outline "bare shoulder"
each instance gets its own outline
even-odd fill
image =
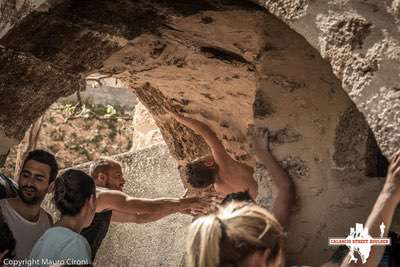
[[[120,191],[110,189],[100,188],[96,188],[96,197],[97,199],[102,198],[107,198],[115,196],[124,195],[126,194]]]
[[[96,187],[96,197],[97,201],[102,200],[100,199],[105,199],[115,194],[115,190],[113,190],[105,188],[100,187]]]
[[[220,174],[221,180],[222,180],[219,186],[222,188],[226,186],[227,190],[222,190],[227,192],[229,186],[229,191],[234,192],[245,191],[249,191],[253,197],[256,195],[257,189],[257,183],[254,179],[253,175],[255,170],[250,166],[246,164],[242,163],[236,161],[235,163],[230,166],[226,166],[225,170],[221,169]]]
[[[221,174],[225,176],[225,175],[230,176],[236,178],[242,178],[240,179],[253,177],[254,169],[250,166],[232,159],[232,161],[228,161],[226,162],[221,166],[219,166],[221,170]]]
[[[108,189],[106,189],[100,188],[102,189],[97,188],[96,191],[96,212],[100,212],[104,210],[110,209],[110,205],[112,204],[115,199],[118,199],[126,196],[126,194],[120,191]]]

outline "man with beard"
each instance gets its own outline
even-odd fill
[[[160,198],[154,199],[138,198],[132,197],[122,192],[123,187],[125,182],[121,165],[120,163],[111,159],[101,159],[94,162],[90,167],[89,174],[93,177],[96,184],[96,214],[90,226],[84,229],[81,233],[88,241],[91,247],[92,253],[92,259],[94,260],[96,253],[107,233],[109,228],[110,222],[123,223],[146,223],[155,221],[174,213],[180,212],[183,213],[203,213],[207,211],[211,204],[208,196],[200,198],[196,197],[170,198]]]
[[[58,172],[58,166],[55,157],[48,152],[41,150],[35,150],[30,152],[25,160],[19,177],[18,184],[19,188],[17,198],[0,199],[0,211],[5,221],[8,225],[16,241],[15,254],[15,260],[21,260],[26,259],[29,255],[35,243],[48,228],[53,224],[51,216],[45,210],[40,207],[46,195],[51,189]]]

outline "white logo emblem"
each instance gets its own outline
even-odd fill
[[[366,262],[370,254],[371,248],[373,246],[390,246],[391,242],[390,238],[383,238],[385,229],[383,221],[380,227],[380,232],[381,230],[380,238],[374,238],[370,236],[368,229],[363,227],[363,224],[356,223],[356,227],[350,227],[350,234],[345,238],[329,238],[329,245],[334,246],[346,245],[349,249],[351,258],[350,262],[354,262],[357,263],[357,259],[355,256],[355,252],[359,255],[363,263],[367,263]]]

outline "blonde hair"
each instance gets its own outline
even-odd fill
[[[283,230],[281,226],[271,213],[256,205],[234,201],[225,207],[220,207],[216,213],[201,217],[195,220],[190,226],[187,241],[187,267],[214,267],[231,266],[245,259],[245,258],[258,250],[271,249],[270,259],[274,260],[282,250],[283,244]]]

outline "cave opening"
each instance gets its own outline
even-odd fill
[[[20,144],[11,148],[6,162],[1,172],[10,177],[17,177],[22,159],[29,149],[43,149],[52,153],[58,158],[59,169],[65,169],[101,158],[130,151],[132,147],[132,137],[133,133],[132,122],[135,116],[134,111],[138,101],[133,93],[112,81],[103,80],[101,85],[87,79],[88,83],[85,90],[67,97],[60,98],[48,108],[44,114],[30,127]]]

